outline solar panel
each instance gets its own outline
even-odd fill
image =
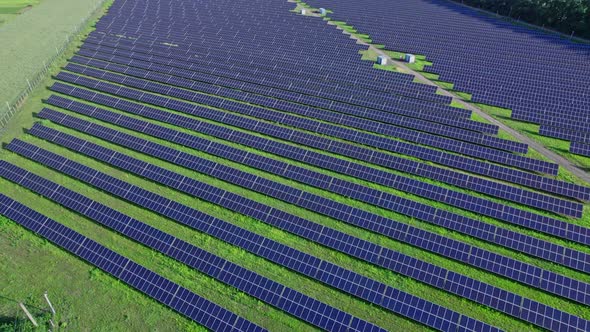
[[[310,176],[288,175],[293,170],[285,165],[275,165],[280,170],[279,174],[300,181],[376,205],[432,223],[457,230],[489,241],[488,237],[483,235],[480,229],[488,229],[491,234],[495,232],[496,227],[449,212],[442,213],[442,211],[429,206],[386,193],[337,179],[331,179],[323,175]],[[472,209],[477,212],[485,214],[543,232],[585,243],[589,242],[588,235],[588,229],[531,213],[498,204],[495,212],[485,205],[483,206],[488,212],[483,209]],[[194,148],[208,150],[213,146],[211,142],[204,142],[195,137],[134,119],[134,125],[130,125],[124,121],[127,117],[120,115],[114,123],[155,136]],[[397,184],[398,189],[439,200],[443,197],[448,196],[449,200],[443,202],[456,201],[459,207],[465,208],[465,203],[469,201],[457,193],[449,192],[437,187],[417,182],[406,182]],[[66,108],[77,109],[84,114],[109,121],[112,117],[110,112],[94,108],[88,112],[84,112],[84,106],[74,108],[70,100]],[[59,113],[52,115],[51,110],[45,110],[39,114],[61,123],[68,122],[60,120],[66,116]],[[277,163],[273,161],[260,161],[251,156],[255,168],[259,165]],[[539,255],[537,249],[532,247],[525,251],[534,255]],[[244,157],[239,157],[238,162],[247,163],[248,159]],[[512,242],[512,247],[522,250],[521,245]],[[465,223],[472,225],[473,231],[466,230]],[[544,254],[539,257],[546,259],[552,255]],[[318,178],[325,178],[324,184],[317,181]],[[494,242],[499,243],[504,241],[495,237]],[[100,134],[101,130],[96,130],[98,137],[105,137]],[[320,209],[320,213],[326,214],[326,210]],[[338,211],[334,211],[331,216],[338,215]],[[388,180],[395,180],[390,174]],[[395,183],[388,183],[395,188]],[[510,236],[515,237],[518,232]],[[316,200],[323,199],[319,196]],[[362,218],[360,213],[357,218]],[[202,128],[198,131],[203,132]]]
[[[91,124],[79,119],[69,119],[65,117],[58,123],[77,128],[86,128],[85,133],[90,130],[100,137],[114,143],[145,153],[149,155],[220,179],[243,187],[311,210],[334,218],[384,235],[392,238],[459,261],[474,264],[478,267],[524,283],[536,288],[540,286],[536,276],[544,275],[543,270],[528,264],[447,238],[357,209],[274,182],[234,169],[215,164],[207,160],[107,128]],[[35,125],[28,133],[71,148],[75,151],[80,151],[80,147],[93,144],[40,125]],[[561,291],[556,294],[577,301],[589,301],[590,285],[571,280],[567,283],[576,286],[560,288],[553,282],[548,282],[543,289],[550,292]],[[331,179],[327,176],[316,178],[310,170],[301,174],[317,182],[334,183],[342,188],[352,188],[355,184],[347,184],[340,180]],[[548,271],[548,280],[557,280],[558,276]],[[252,216],[263,221],[266,219],[255,213]],[[207,144],[208,150],[217,148],[212,144]],[[277,165],[272,165],[277,169],[286,169]],[[143,168],[138,166],[138,175]],[[272,164],[260,160],[261,164]],[[55,116],[64,116],[56,112]],[[307,202],[318,202],[313,205]],[[496,232],[492,228],[489,232]],[[360,195],[367,194],[362,191]]]
[[[158,58],[153,56],[149,57],[150,61],[135,61],[125,57],[104,55],[82,50],[77,53],[95,58],[92,59],[75,56],[69,61],[110,70],[126,73],[129,67],[118,66],[94,59],[100,59],[125,64],[131,63],[135,66],[146,69],[155,69],[181,77],[213,84],[221,84],[225,87],[258,93],[279,98],[287,99],[298,102],[293,103],[251,94],[243,96],[241,100],[263,106],[286,110],[297,110],[300,115],[315,117],[332,122],[339,122],[348,126],[353,126],[387,135],[397,132],[396,127],[383,125],[373,121],[344,116],[340,114],[328,113],[323,110],[301,105],[319,106],[310,98],[297,94],[287,94],[283,91],[270,86],[265,89],[260,89],[260,85],[227,79],[220,82],[219,76],[204,74],[195,71],[189,72],[186,68],[170,67],[162,65],[158,66],[153,65]],[[363,109],[359,106],[341,103],[333,101],[330,105],[331,109],[343,113],[428,132],[496,148],[522,153],[526,153],[528,147],[521,143],[505,140],[475,132],[446,126],[417,119],[397,117],[375,109]],[[176,79],[160,73],[146,71],[137,73],[140,77],[173,83]],[[199,87],[203,92],[208,86],[198,85],[193,82],[188,86],[193,89]],[[170,58],[161,58],[160,63],[170,64]],[[219,91],[215,90],[217,95],[224,95]],[[216,75],[219,75],[219,71],[215,71]],[[179,65],[185,63],[179,61]],[[241,79],[249,79],[242,76]],[[275,84],[280,84],[280,80]],[[236,90],[227,90],[233,92]]]
[[[590,188],[585,187],[513,169],[506,169],[502,167],[484,163],[487,166],[473,167],[460,163],[456,166],[454,160],[440,160],[439,155],[429,157],[458,168],[467,168],[473,173],[487,175],[491,177],[566,196],[581,196],[585,200],[590,200]],[[306,134],[293,131],[292,139],[296,138],[295,143],[302,144],[319,149],[341,154],[346,151],[345,156],[369,162],[386,167],[391,167],[398,162],[408,162],[406,159],[359,147],[354,147],[342,142],[337,142]],[[222,122],[234,126],[254,131],[251,126],[244,125],[244,118],[231,116],[226,113],[198,107],[194,105],[177,101],[173,103],[167,102],[165,98],[157,96],[147,96],[150,94],[144,94],[143,101],[185,113],[197,115],[200,117]],[[77,93],[74,87],[56,83],[50,89],[66,94]],[[102,94],[97,97],[87,99],[100,104],[104,104],[112,107],[108,100],[118,100]],[[267,135],[279,134],[278,138],[285,137],[286,128],[277,127],[276,131],[262,131]],[[75,83],[80,79],[72,77]],[[496,170],[497,166],[503,170]],[[62,72],[63,76],[69,75]],[[251,120],[249,123],[254,124]]]
[[[566,122],[575,122],[586,127],[590,124],[587,111],[590,104],[587,87],[590,83],[588,72],[588,45],[573,42],[565,38],[539,30],[512,23],[499,17],[493,17],[453,2],[406,0],[386,4],[375,0],[360,4],[349,1],[335,2],[312,0],[309,4],[316,7],[327,6],[335,11],[330,18],[347,22],[363,33],[369,34],[374,42],[405,52],[425,55],[434,65],[425,67],[425,71],[438,74],[440,80],[454,82],[454,88],[472,94],[472,101],[511,109],[513,119],[558,127]],[[564,71],[552,65],[556,57],[564,57]],[[398,29],[390,24],[391,15],[395,15],[397,22],[407,29]],[[430,22],[425,25],[415,25],[417,21]],[[551,133],[542,129],[542,135]],[[505,60],[498,64],[498,57]]]
[[[395,221],[299,190],[234,169],[216,164],[210,161],[129,135],[75,118],[68,118],[55,111],[54,117],[43,117],[50,119],[61,116],[63,119],[56,121],[74,128],[86,128],[83,132],[93,131],[99,137],[116,144],[136,150],[161,159],[243,187],[311,210],[334,218],[384,235],[401,242],[408,243],[426,250],[435,252],[449,258],[468,263],[489,271],[524,283],[533,287],[540,287],[537,277],[547,273],[547,280],[563,280],[560,285],[550,282],[542,286],[544,290],[569,298],[575,301],[590,304],[590,285],[566,278],[522,262],[416,228]],[[92,144],[72,136],[37,124],[28,133],[78,151],[83,146],[92,146]],[[326,183],[333,183],[335,179],[330,179],[326,176],[317,178],[309,171],[304,176]],[[336,180],[337,185],[343,188],[348,188],[356,186]],[[269,218],[254,212],[251,217],[264,221]],[[138,165],[136,173],[140,174],[144,168]],[[563,287],[562,284],[569,284],[573,287]],[[288,220],[296,217],[289,215]],[[214,148],[211,143],[208,148]],[[117,160],[117,156],[110,159]],[[278,169],[286,168],[274,166]],[[488,230],[495,233],[494,229]],[[263,160],[260,164],[266,164]],[[256,205],[253,201],[250,205]],[[383,199],[389,200],[388,196]]]
[[[11,151],[21,154],[105,191],[130,201],[194,229],[218,238],[295,271],[391,311],[441,330],[455,329],[468,326],[475,326],[480,329],[494,331],[493,327],[435,304],[399,290],[328,262],[317,258],[198,211],[153,193],[144,190],[75,162],[62,157],[52,160],[57,155],[19,140],[14,140],[6,147]],[[202,190],[211,199],[219,197],[220,189]],[[102,155],[100,150],[93,150],[88,153],[98,158]],[[277,211],[277,221],[281,221],[281,212]],[[124,161],[117,164],[121,167],[126,164],[132,166]]]
[[[464,142],[458,142],[441,137],[423,133],[417,136],[410,133],[403,134],[401,128],[393,132],[388,132],[389,135],[400,136],[405,140],[418,140],[420,144],[424,144],[462,154],[457,155],[386,138],[371,134],[307,119],[308,125],[300,125],[301,118],[254,106],[250,106],[243,110],[243,104],[218,97],[198,93],[172,87],[172,84],[180,84],[166,79],[166,85],[139,79],[72,64],[68,64],[64,69],[92,77],[104,79],[127,86],[216,107],[220,107],[233,112],[279,123],[285,125],[343,139],[376,148],[436,162],[440,164],[446,164],[451,160],[458,164],[470,165],[471,168],[484,167],[484,162],[463,157],[465,155],[491,161],[502,164],[553,175],[557,174],[558,165],[548,162],[534,159]],[[100,86],[94,85],[96,81],[83,78],[75,83],[103,91]],[[72,83],[76,79],[76,75],[67,75],[60,73],[57,78]],[[286,133],[293,130],[273,125],[273,129]],[[184,87],[193,87],[194,83],[185,83]],[[488,164],[488,168],[495,169],[494,165]],[[240,122],[240,118],[232,117],[235,121]],[[280,117],[280,121],[272,117],[273,115]],[[118,95],[127,90],[120,89]]]
[[[152,271],[59,223],[0,193],[0,214],[10,219],[76,256],[84,260],[157,301],[169,307],[192,320],[214,331],[264,331],[266,330],[240,317],[157,274]]]
[[[208,252],[117,211],[66,188],[4,161],[0,161],[0,176],[21,185],[97,222],[161,253],[171,257],[217,280],[234,287],[264,302],[280,309],[300,319],[325,330],[372,331],[386,331],[379,327],[319,301],[240,266]]]
[[[577,142],[571,142],[570,148],[570,152],[581,155],[586,156],[590,156],[590,144],[585,144]]]
[[[467,298],[521,319],[527,319],[531,323],[546,327],[557,324],[565,328],[585,328],[589,322],[561,311],[528,299],[529,307],[521,307],[523,298],[517,295],[448,270],[421,261],[391,250],[381,249],[377,255],[381,255],[381,259],[377,259],[374,252],[372,262],[460,296]],[[141,176],[175,187],[182,188],[188,193],[225,207],[229,207],[243,214],[247,211],[255,210],[257,216],[266,215],[280,220],[284,212],[269,210],[259,203],[248,203],[248,199],[184,177],[179,177],[172,172],[156,166],[137,160],[131,163],[134,167],[124,168],[134,158],[126,157],[118,158],[118,153],[110,153],[109,150],[92,144],[85,144],[88,155],[100,160],[112,160],[112,165],[131,171],[135,168],[144,167]],[[95,178],[89,182],[99,188],[116,195],[125,189],[125,193],[119,196],[156,212],[170,216],[170,212],[175,213],[178,221],[178,213],[184,214],[185,219],[189,216],[198,216],[202,213],[195,210],[171,201],[165,198],[99,172],[92,170]],[[44,164],[64,173],[75,177],[75,173],[69,172],[70,168],[78,171],[84,166],[50,152],[15,139],[6,148]],[[333,246],[340,241],[339,247],[348,248],[347,253],[357,258],[366,259],[364,253],[359,253],[375,245],[365,248],[355,246],[360,240],[353,241],[345,240],[347,236],[343,234],[323,245]],[[320,233],[319,240],[328,238],[329,234]],[[531,313],[531,317],[544,316],[542,321],[528,318]],[[109,189],[114,186],[118,189],[115,192]],[[49,163],[43,162],[50,159]],[[546,314],[551,312],[551,317]]]
[[[197,120],[117,99],[110,101],[104,101],[106,105],[137,115],[208,134],[298,161],[307,163],[340,173],[399,189],[396,182],[401,181],[404,186],[402,190],[411,190],[413,186],[418,186],[416,181],[351,162],[347,162],[300,148],[225,128],[203,123]],[[397,166],[396,170],[425,177],[523,204],[569,216],[579,217],[582,210],[582,204],[512,187],[480,178],[476,178],[403,159],[399,158],[391,160],[391,165]],[[59,107],[97,118],[112,123],[122,125],[118,119],[125,119],[126,117],[82,103],[58,96],[53,95],[45,102]],[[161,129],[156,125],[149,125],[154,130],[147,132],[139,126],[128,126],[128,128],[141,131],[168,140],[174,140],[178,143],[190,146],[196,142],[196,138],[183,139],[184,135],[168,134],[169,129]],[[420,191],[411,193],[428,196],[429,192]],[[450,204],[458,200],[453,198],[444,202]],[[461,197],[458,201],[470,201],[469,198]],[[69,94],[79,96],[75,91]],[[206,129],[199,129],[206,126]]]

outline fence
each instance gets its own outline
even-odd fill
[[[98,0],[93,9],[89,12],[88,16],[81,20],[74,30],[68,35],[66,37],[63,44],[55,47],[55,54],[50,58],[43,62],[43,68],[31,77],[26,79],[27,85],[12,101],[6,101],[0,105],[0,137],[4,134],[6,127],[10,120],[21,108],[30,94],[40,83],[44,81],[53,63],[55,63],[61,56],[68,47],[73,38],[79,35],[87,26],[93,16],[99,12],[107,0]]]

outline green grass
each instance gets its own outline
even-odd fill
[[[41,0],[0,0],[0,28],[4,24],[18,17],[22,12],[26,11],[26,7],[31,6],[37,5]]]
[[[379,54],[377,52],[370,48],[366,49],[368,50],[361,50],[360,49],[359,54],[363,55],[361,56],[361,60],[376,62]],[[393,71],[396,72],[398,71],[396,67],[392,64],[381,65],[374,62],[373,67],[373,68],[381,70]]]
[[[56,53],[56,48],[62,47],[66,42],[66,36],[71,35],[74,30],[97,4],[96,0],[54,0],[48,1],[0,0],[0,19],[11,23],[2,25],[0,31],[0,41],[11,43],[11,47],[0,47],[0,72],[3,76],[0,80],[0,112],[4,111],[6,102],[11,102],[23,91],[28,87],[27,79],[32,81],[37,73],[42,71],[45,63],[49,62]],[[1,13],[13,12],[18,8],[34,3],[34,8],[23,15],[3,14]]]

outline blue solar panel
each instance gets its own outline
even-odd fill
[[[319,7],[326,6],[334,11],[330,18],[347,22],[360,32],[369,34],[374,42],[399,51],[424,55],[434,65],[425,67],[425,71],[438,74],[440,80],[452,82],[456,90],[470,92],[473,102],[499,106],[511,109],[511,118],[561,128],[590,128],[590,121],[587,111],[590,105],[587,88],[590,84],[588,66],[589,46],[583,43],[574,43],[562,37],[508,22],[502,18],[494,17],[451,2],[436,0],[429,1],[405,0],[384,3],[376,0],[360,3],[349,1],[338,1],[313,0],[308,4]],[[555,58],[563,58],[562,66],[554,66]],[[392,16],[396,18],[397,25],[389,24]],[[429,22],[424,25],[415,25],[417,21]],[[549,134],[549,131],[541,130],[541,134]],[[407,27],[401,30],[398,26]]]
[[[577,185],[513,169],[509,169],[492,165],[485,163],[479,167],[469,167],[461,163],[457,164],[452,160],[441,160],[435,155],[435,160],[452,165],[458,168],[467,168],[473,173],[486,175],[503,180],[570,197],[574,197],[590,201],[590,188]],[[397,163],[411,163],[406,159],[354,146],[341,142],[336,142],[303,133],[299,134],[293,130],[293,136],[289,137],[297,143],[340,154],[390,168],[394,168]],[[252,127],[243,124],[243,118],[229,116],[225,113],[199,107],[191,104],[179,102],[172,104],[167,104],[165,98],[157,96],[150,97],[146,94],[144,101],[173,109],[181,112],[195,115],[246,129],[252,129]],[[80,89],[59,83],[55,83],[50,89],[66,94],[72,94],[78,97],[90,100],[97,103],[113,107],[118,99],[101,94],[94,97],[94,93],[88,98],[88,91],[79,92]],[[263,133],[271,135],[278,133],[283,137],[285,130],[278,126],[276,131],[267,131]],[[76,76],[71,76],[63,72],[59,74],[68,77],[75,81],[79,80]],[[503,170],[496,170],[499,167]]]
[[[386,331],[376,326],[278,283],[273,281],[170,235],[66,188],[56,184],[16,166],[0,160],[0,176],[21,185],[97,222],[149,247],[186,264],[210,276],[291,314],[302,320],[325,330],[335,329],[340,330],[347,330],[351,321],[359,320],[359,325],[364,326],[362,330],[350,329],[354,331]]]
[[[266,89],[260,89],[258,84],[226,79],[220,81],[218,76],[187,71],[187,66],[181,66],[184,62],[177,61],[180,68],[161,65],[155,69],[178,76],[213,84],[221,84],[225,87],[258,93],[297,102],[290,102],[249,94],[241,96],[240,100],[264,106],[290,111],[295,111],[299,114],[310,117],[316,117],[326,121],[335,122],[387,135],[394,135],[400,130],[392,126],[387,126],[373,121],[345,116],[302,105],[318,106],[311,98],[299,94],[287,93],[270,86]],[[483,145],[526,154],[527,148],[525,144],[509,141],[463,129],[450,127],[418,119],[395,117],[390,114],[374,109],[368,109],[353,105],[332,101],[330,108],[335,111],[358,116],[383,122],[433,133]],[[137,72],[140,77],[187,86],[193,89],[197,88],[201,91],[223,95],[223,91],[216,89],[211,90],[207,84],[198,84],[194,81],[183,80],[151,71]],[[115,57],[82,50],[78,53],[96,58],[125,64],[132,63],[136,66],[146,69],[154,69],[154,61],[158,61],[158,57],[150,56],[148,61],[137,61],[122,57]],[[119,66],[102,61],[74,56],[70,61],[105,69],[128,73],[129,67]],[[170,58],[161,58],[160,63],[170,64]],[[226,97],[230,92],[235,99],[235,90],[227,90]],[[281,84],[282,80],[278,80],[272,84]],[[240,79],[249,79],[242,75]],[[235,74],[235,68],[230,72]],[[219,69],[214,74],[219,75]]]
[[[531,265],[500,255],[403,224],[317,196],[231,168],[218,165],[210,161],[119,132],[111,142],[143,152],[147,154],[200,172],[288,202],[360,227],[374,231],[390,237],[462,262],[467,262],[481,268],[522,282],[537,288],[539,284],[538,276],[543,274],[542,270]],[[37,124],[28,133],[71,148],[78,152],[81,147],[91,144],[74,137]],[[576,285],[569,288],[560,285],[556,288],[555,282],[548,282],[543,289],[550,292],[560,290],[557,294],[578,301],[587,301],[590,305],[590,286],[571,279],[567,284]],[[97,137],[108,139],[102,132],[108,132],[107,128],[45,109],[40,115],[44,118],[51,119],[61,124],[71,127],[93,129]],[[315,177],[312,171],[302,169],[303,173],[296,173],[327,184],[333,183],[347,191],[357,185],[325,176]],[[293,167],[278,166],[277,169],[293,172]],[[208,152],[216,147],[211,143],[205,144]],[[549,272],[548,280],[556,280],[558,276]],[[368,188],[364,188],[358,195],[367,195]],[[265,158],[261,158],[260,164],[271,164]],[[252,216],[264,221],[266,217],[255,214]],[[141,173],[142,167],[138,165],[136,173]],[[242,162],[248,164],[245,158],[239,157]],[[386,193],[382,199],[390,201]],[[218,149],[223,153],[226,149]],[[128,170],[130,166],[122,166]],[[316,202],[313,206],[308,202]],[[200,140],[194,136],[194,141]],[[489,232],[496,232],[492,228]],[[436,242],[439,246],[432,246]],[[341,211],[347,211],[346,215]],[[116,162],[116,158],[111,159]]]
[[[352,241],[348,235],[341,234],[329,240],[329,234],[338,233],[336,230],[321,234],[317,241],[324,239],[328,241],[321,244],[339,249],[358,258],[367,260],[371,262],[411,277],[501,311],[514,316],[514,309],[520,307],[522,298],[517,295],[470,278],[441,268],[388,249],[375,250],[376,245],[370,243],[368,247],[360,247],[361,239]],[[185,177],[178,178],[175,173],[136,159],[132,164],[137,167],[143,167],[142,176],[183,191],[195,196],[237,211],[244,214],[248,211],[255,211],[257,216],[265,216],[285,222],[285,212],[273,211],[269,208],[234,194],[224,191]],[[170,216],[169,211],[175,211],[182,206],[163,197],[131,185],[122,197],[152,210]],[[31,154],[32,145],[15,140],[7,148],[34,160],[41,161],[50,159],[62,162],[56,169],[69,175],[68,168],[79,168],[77,163],[42,149]],[[564,328],[571,328],[571,324],[583,326],[589,322],[560,311],[560,316],[546,317],[547,321],[542,326],[561,323]],[[93,151],[93,157],[106,162],[119,159],[120,154],[88,142],[83,150]],[[111,177],[101,173],[92,184],[109,192]],[[531,302],[530,312],[544,312],[548,306],[537,302]],[[180,211],[187,216],[199,216],[201,213],[183,205]],[[296,224],[301,226],[305,221],[299,218]],[[363,253],[373,248],[373,253]],[[112,179],[116,184],[123,181]],[[530,323],[540,323],[530,319]],[[256,211],[258,207],[262,207],[261,211]],[[232,239],[223,238],[228,242]],[[148,203],[151,199],[155,203]],[[123,157],[129,160],[133,158]]]
[[[479,167],[484,168],[485,163],[480,161],[400,141],[396,141],[371,134],[307,119],[307,125],[301,125],[301,118],[254,106],[249,106],[244,109],[246,105],[218,97],[202,94],[144,80],[116,74],[68,63],[65,69],[92,77],[104,79],[130,87],[139,88],[144,90],[203,104],[229,110],[241,114],[276,122],[293,127],[343,139],[384,150],[408,155],[442,164],[446,164],[450,161],[469,169]],[[422,144],[430,145],[457,153],[524,169],[555,175],[557,174],[558,165],[544,161],[534,159],[464,142],[459,142],[424,133],[419,135],[408,133],[402,133],[403,129],[399,128],[396,132],[388,132],[389,135],[394,134],[406,140],[417,140]],[[128,89],[121,88],[115,93],[96,84],[97,81],[85,78],[77,81],[77,75],[61,73],[56,77],[68,82],[77,84],[137,100],[146,101],[143,97],[137,96],[138,92]],[[287,136],[292,129],[270,125],[265,132],[272,135],[272,129]],[[182,106],[181,102],[171,101],[167,98],[161,97],[166,103],[154,102],[160,106],[174,108],[173,103]],[[232,125],[243,125],[244,120],[236,116],[231,116],[225,121]],[[487,164],[488,168],[496,170],[496,166]],[[193,83],[186,83],[184,87],[193,87]],[[273,114],[280,118],[272,118]]]
[[[570,148],[570,152],[581,155],[586,156],[590,156],[590,144],[585,144],[577,142],[571,142]]]
[[[392,164],[397,166],[396,170],[426,177],[468,189],[477,191],[523,204],[569,216],[580,217],[582,210],[582,204],[528,191],[483,179],[471,177],[406,160],[402,159],[391,160]],[[333,158],[300,148],[231,130],[219,127],[219,131],[213,132],[216,137],[238,142],[241,144],[321,167],[330,170],[384,185],[390,187],[399,188],[397,182],[401,181],[404,186],[403,190],[411,190],[418,182],[413,180],[347,161],[343,166],[338,164],[339,159]],[[126,101],[116,99],[106,104],[111,107],[115,105],[121,110],[178,126],[210,134],[215,126],[192,119]],[[45,102],[53,105],[121,125],[119,118],[124,119],[127,117],[103,110],[95,110],[95,107],[69,99],[53,95]],[[190,146],[199,140],[192,138],[184,139],[182,135],[159,126],[145,123],[145,128],[151,131],[146,131],[141,125],[128,127],[132,129],[142,131],[151,135],[168,140],[172,140]],[[453,199],[444,201],[448,204],[457,201]],[[473,201],[466,197],[462,197],[461,201]],[[206,130],[200,129],[201,126],[207,126]],[[197,149],[206,149],[206,145]],[[79,95],[75,92],[69,93],[73,95]]]
[[[283,266],[325,283],[340,290],[427,325],[436,316],[434,328],[454,329],[473,324],[482,326],[481,322],[474,323],[472,318],[466,319],[462,315],[376,281],[299,251],[188,207],[120,180],[19,140],[13,140],[6,148],[97,187],[107,192],[142,206],[187,226],[223,240]],[[200,191],[209,201],[219,204],[223,198],[242,211],[263,208],[260,204],[250,207],[243,205],[244,199],[234,194],[222,194],[222,190],[203,184],[196,186],[189,186],[186,178],[176,178],[168,172],[158,174],[159,168],[152,165],[141,172],[146,176],[151,173],[155,178],[160,178],[170,183],[174,182],[194,195]],[[98,159],[104,157],[110,150],[97,146],[90,147],[84,150],[90,155]],[[343,233],[335,232],[342,237],[335,244],[344,243],[349,249],[349,255],[359,251],[360,247],[350,245]],[[277,222],[283,223],[288,221],[281,218],[283,212],[276,210],[272,214]],[[483,323],[484,330],[496,331],[493,327]],[[317,235],[324,233],[321,227],[312,232]],[[327,232],[322,237],[331,242]],[[261,211],[261,215],[270,215],[268,211]],[[121,159],[113,162],[123,166]]]
[[[151,271],[129,259],[72,230],[10,198],[0,194],[0,214],[8,218],[97,267],[161,303],[188,317],[192,320],[214,331],[264,331],[266,330],[242,318]],[[15,177],[22,179],[26,171],[20,169],[15,171]],[[34,184],[41,186],[52,185],[41,179]]]
[[[555,219],[541,216],[496,203],[486,202],[480,199],[471,200],[469,196],[405,178],[389,175],[386,185],[421,196],[437,200],[476,212],[484,214],[541,231],[587,244],[588,230],[579,226],[571,225]],[[432,209],[427,206],[410,201],[376,190],[339,180],[335,181],[330,178],[325,179],[323,184],[316,179],[325,177],[315,172],[306,176],[288,175],[294,171],[285,164],[279,164],[271,160],[262,160],[235,156],[233,160],[242,163],[247,163],[252,159],[252,167],[259,167],[274,164],[274,173],[302,182],[335,192],[402,213],[430,222],[446,226],[463,217],[453,214],[449,214],[446,219],[439,215],[438,219],[424,216],[422,211],[431,211],[433,217],[437,214],[436,209]],[[97,109],[88,112],[83,105],[76,107],[79,103],[51,97],[55,104],[61,104],[66,108],[73,109],[84,114],[89,115],[161,138],[174,141],[187,146],[208,151],[215,146],[212,142],[197,138],[155,125],[142,122],[131,125],[124,121],[127,117],[119,115],[116,121],[112,121],[112,113],[108,111]],[[46,110],[39,114],[61,123],[62,116],[59,112],[53,116],[50,110]],[[469,220],[476,228],[481,223],[464,217],[464,221]],[[416,205],[416,210],[407,210],[406,205]],[[229,149],[222,147],[223,151],[216,154],[226,158],[223,154]],[[237,135],[225,132],[235,140]],[[348,164],[339,169],[351,169]],[[101,130],[97,130],[99,138],[105,136],[100,134]],[[286,150],[285,156],[289,154],[292,150]],[[245,154],[238,151],[231,154]],[[456,227],[457,230],[465,227]],[[306,171],[295,171],[299,173]],[[266,166],[261,167],[266,170]],[[551,228],[547,227],[550,223]]]

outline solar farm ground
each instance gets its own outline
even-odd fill
[[[413,279],[313,242],[260,221],[172,188],[24,132],[36,123],[99,145],[277,209],[489,284],[585,319],[590,319],[588,306],[500,276],[478,268],[309,210],[146,154],[122,146],[52,121],[40,119],[37,115],[44,107],[170,148],[301,190],[362,210],[517,260],[589,284],[588,274],[390,210],[233,161],[75,112],[45,102],[52,96],[59,96],[194,136],[278,161],[407,199],[581,252],[590,253],[589,246],[553,236],[387,186],[267,152],[162,121],[157,121],[60,92],[47,89],[64,80],[55,77],[60,73],[74,74],[75,67],[64,68],[82,45],[79,41],[74,43],[46,81],[36,90],[13,120],[1,140],[7,145],[15,138],[59,155],[266,237],[460,313],[507,331],[536,331],[539,327]],[[57,320],[64,330],[118,331],[122,330],[201,331],[204,327],[158,303],[107,274],[32,233],[7,218],[0,217],[0,312],[4,317],[0,323],[11,321],[17,315],[16,302],[24,301],[32,308],[45,306],[40,295],[47,289],[58,313]],[[383,328],[395,331],[422,331],[430,328],[276,264],[212,236],[179,224],[168,218],[3,148],[0,152],[0,160],[13,164],[103,204],[266,277]],[[172,281],[260,326],[272,331],[310,331],[318,328],[293,316],[96,223],[88,218],[4,178],[0,178],[0,193],[7,196],[108,247]],[[584,203],[582,217],[570,218],[426,178],[290,142],[293,146],[423,182],[568,223],[588,227],[590,220],[589,204]],[[140,103],[158,110],[254,135],[278,144],[287,142],[275,137],[231,126],[225,123],[156,106]],[[417,158],[378,149],[321,134],[312,134],[318,138],[327,138],[394,157],[423,162]],[[554,179],[581,184],[573,175],[561,168]],[[530,148],[526,156],[543,161],[542,155]],[[501,131],[497,137],[511,139]],[[228,114],[234,113],[221,107],[221,111]],[[484,120],[473,115],[475,122]],[[90,26],[85,35],[95,30]]]

